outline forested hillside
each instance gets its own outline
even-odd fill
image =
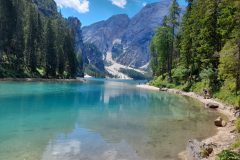
[[[186,12],[181,23],[179,21],[179,16],[180,10],[176,0],[174,0],[169,14],[165,19],[162,25],[158,30],[152,41],[151,46],[152,60],[151,64],[153,72],[154,78],[151,85],[166,87],[174,87],[189,91],[194,91],[200,93],[205,89],[208,89],[213,95],[225,101],[236,105],[240,105],[239,95],[240,93],[240,0],[223,0],[219,1],[211,0],[188,0],[188,4]]]
[[[75,46],[74,34],[71,29],[67,28],[67,24],[64,18],[62,18],[61,14],[57,12],[57,6],[53,0],[38,1],[22,0],[0,0],[0,78],[11,77],[15,77],[19,78],[30,77],[53,78],[73,78],[77,76],[77,74],[82,74],[81,66],[82,60],[76,57],[75,50]]]

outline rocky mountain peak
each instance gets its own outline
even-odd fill
[[[125,14],[118,14],[120,15],[115,15],[111,17],[107,20],[98,22],[86,27],[83,27],[83,34],[84,42],[91,43],[93,43],[102,53],[106,53],[112,46],[114,40],[119,39],[122,37],[123,33],[126,29],[127,28],[130,21],[129,17]]]
[[[126,14],[121,14],[112,16],[108,20],[99,22],[83,28],[83,36],[84,42],[93,43],[104,55],[108,52],[114,52],[113,57],[115,61],[121,64],[135,68],[139,68],[149,63],[150,59],[150,50],[149,48],[150,42],[156,30],[161,24],[164,16],[168,15],[168,11],[172,1],[166,0],[162,0],[162,1],[146,5],[146,6],[142,8],[140,12],[130,19]],[[117,44],[114,42],[118,42]]]

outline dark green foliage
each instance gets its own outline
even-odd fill
[[[240,2],[237,0],[223,0],[219,1],[207,0],[190,0],[188,4],[186,12],[182,20],[179,31],[178,36],[168,39],[166,37],[168,30],[164,30],[164,27],[169,26],[172,30],[173,22],[169,23],[163,23],[163,26],[159,28],[155,36],[152,41],[152,67],[154,75],[161,78],[155,78],[155,81],[161,81],[159,82],[153,82],[153,84],[167,83],[171,86],[200,93],[201,93],[204,88],[208,88],[213,94],[215,96],[227,102],[237,105],[239,105],[237,101],[240,93],[240,17]],[[173,68],[166,67],[173,54]],[[172,47],[163,47],[163,42],[173,43]],[[170,76],[172,72],[172,79],[166,78]],[[175,53],[172,52],[171,48],[175,49]],[[180,52],[177,55],[176,52]],[[172,11],[170,13],[171,16]]]
[[[78,65],[77,60],[74,49],[74,43],[73,36],[69,33],[65,38],[64,44],[64,48],[63,46],[65,53],[66,51],[68,62],[69,62],[68,65],[68,72],[70,77],[72,78],[76,76],[77,72],[77,67]]]
[[[120,68],[119,72],[120,72],[135,80],[143,80],[150,79],[150,77],[148,77],[148,76],[136,71],[132,69],[130,69]]]
[[[52,23],[49,19],[47,26],[46,39],[46,75],[48,78],[51,77],[55,77],[56,75],[56,71],[57,63],[56,59],[57,59],[56,53],[55,42],[55,35],[53,29]]]
[[[153,75],[156,76],[164,76],[167,72],[170,74],[168,71],[169,71],[170,67],[169,69],[171,52],[172,38],[171,29],[167,24],[167,17],[165,17],[163,23],[162,27],[161,27],[157,30],[156,34],[153,39],[151,45],[152,59],[151,64],[153,71]]]
[[[219,154],[218,155],[219,160],[239,160],[240,158],[240,154],[237,153],[229,150],[225,150],[223,151]]]
[[[26,46],[26,58],[27,62],[26,62],[30,69],[32,73],[36,72],[37,64],[37,52],[36,54],[37,48],[37,33],[38,27],[37,29],[37,24],[36,20],[38,20],[34,17],[37,17],[34,6],[31,6],[30,4],[28,14],[29,12],[28,19],[27,31]]]
[[[85,74],[86,73],[91,76],[94,77],[101,78],[105,78],[105,76],[109,73],[106,73],[101,70],[100,70],[95,66],[91,64],[86,65],[84,66],[85,70]],[[110,74],[109,77],[111,76]]]
[[[26,77],[36,77],[59,78],[72,78],[76,77],[78,72],[82,73],[82,68],[79,67],[74,48],[74,43],[75,41],[71,32],[67,27],[66,22],[58,12],[55,2],[52,0],[37,1],[19,0],[0,0],[0,78],[9,77],[17,77],[21,78]],[[81,62],[81,57],[77,59]]]
[[[176,54],[177,49],[176,48],[176,31],[179,25],[180,8],[176,0],[172,0],[172,5],[171,5],[168,17],[164,17],[164,18],[162,26],[158,29],[156,34],[152,41],[151,45],[152,59],[151,64],[153,71],[153,75],[156,76],[162,76],[164,79],[167,72],[168,81],[172,81],[173,58]]]

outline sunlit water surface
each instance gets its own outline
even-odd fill
[[[0,82],[0,160],[152,160],[177,159],[177,154],[185,149],[186,142],[191,138],[203,139],[214,134],[216,131],[212,122],[218,115],[203,108],[200,103],[192,99],[180,96],[143,90],[136,88],[133,81],[124,82],[116,81],[99,80],[85,83],[48,83],[34,82],[30,83],[22,82]]]

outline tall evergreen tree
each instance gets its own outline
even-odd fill
[[[56,77],[56,70],[57,64],[56,60],[57,56],[56,56],[55,39],[55,34],[53,30],[52,21],[50,20],[49,19],[47,23],[46,40],[46,77],[48,78],[52,78]]]
[[[226,41],[225,45],[220,53],[220,57],[219,74],[220,76],[225,82],[233,80],[235,81],[235,89],[237,95],[239,90],[240,92],[240,26],[240,2],[230,3],[230,1],[228,0],[224,0],[221,7],[223,7],[221,11],[221,15],[218,20],[219,24],[219,30],[223,38],[223,42]],[[226,21],[230,26],[225,25]]]
[[[193,77],[192,76],[194,72],[194,59],[193,46],[192,29],[193,31],[192,26],[194,23],[194,21],[191,16],[192,12],[192,0],[188,2],[188,4],[187,9],[182,21],[181,28],[181,33],[180,52],[180,65],[181,65],[186,69],[190,72],[189,73],[188,77],[189,77],[188,81],[191,83]]]
[[[17,6],[16,10],[18,14],[17,19],[16,26],[16,30],[14,34],[14,41],[15,45],[13,53],[16,55],[16,58],[14,62],[15,65],[14,70],[18,72],[19,76],[21,76],[23,74],[24,70],[24,65],[25,67],[24,60],[24,29],[23,25],[24,9],[24,4],[23,0],[16,0],[15,3],[16,7]]]
[[[75,78],[77,74],[77,66],[78,66],[75,52],[73,40],[73,35],[72,37],[71,33],[68,33],[65,38],[64,45],[64,51],[67,56],[68,62],[68,71],[71,78]]]
[[[153,71],[155,76],[162,76],[162,78],[165,78],[165,73],[167,72],[169,73],[168,69],[170,61],[171,57],[170,59],[171,53],[170,55],[171,50],[172,40],[172,31],[168,24],[167,17],[164,17],[163,23],[161,27],[157,30],[156,34],[152,41],[152,47],[151,45],[152,51],[152,63]],[[170,77],[171,75],[168,75]]]
[[[29,8],[28,22],[27,35],[26,51],[27,57],[27,63],[30,68],[30,69],[33,73],[36,72],[37,64],[37,31],[38,31],[36,19],[37,15],[34,6],[30,5]]]
[[[9,1],[4,0],[0,0],[0,19],[1,17],[0,24],[0,50],[3,52],[7,52],[9,45],[13,35],[14,27],[15,29],[16,19],[16,12],[12,2],[12,0],[7,0]]]
[[[57,46],[58,46],[56,52],[57,50],[58,60],[58,73],[60,77],[64,77],[64,72],[66,65],[65,66],[66,62],[66,54],[64,52],[64,42],[66,34],[64,33],[66,28],[64,27],[64,23],[63,21],[59,19],[57,22],[57,38],[56,42]]]
[[[13,4],[12,0],[7,1],[5,0],[1,0],[0,3],[0,44],[0,51],[3,57],[5,55],[4,60],[5,58],[4,63],[7,63],[11,66],[7,66],[11,68],[14,66],[12,65],[11,64],[11,57],[13,57],[12,52],[13,54],[14,41],[13,43],[14,34],[16,30],[17,15],[16,10],[16,9]]]
[[[44,67],[45,63],[45,54],[44,54],[46,51],[44,47],[44,30],[43,21],[40,14],[38,12],[37,17],[37,23],[36,38],[36,51],[37,63],[38,67]]]
[[[171,46],[171,51],[169,52],[168,67],[168,76],[170,77],[168,77],[171,82],[172,80],[172,72],[173,58],[174,54],[175,56],[176,50],[175,43],[176,33],[176,29],[177,29],[179,25],[180,15],[180,11],[181,11],[178,3],[177,0],[172,0],[172,4],[170,8],[169,16],[168,17],[169,21],[169,25],[171,28],[171,32],[172,36],[171,41],[172,39]]]

